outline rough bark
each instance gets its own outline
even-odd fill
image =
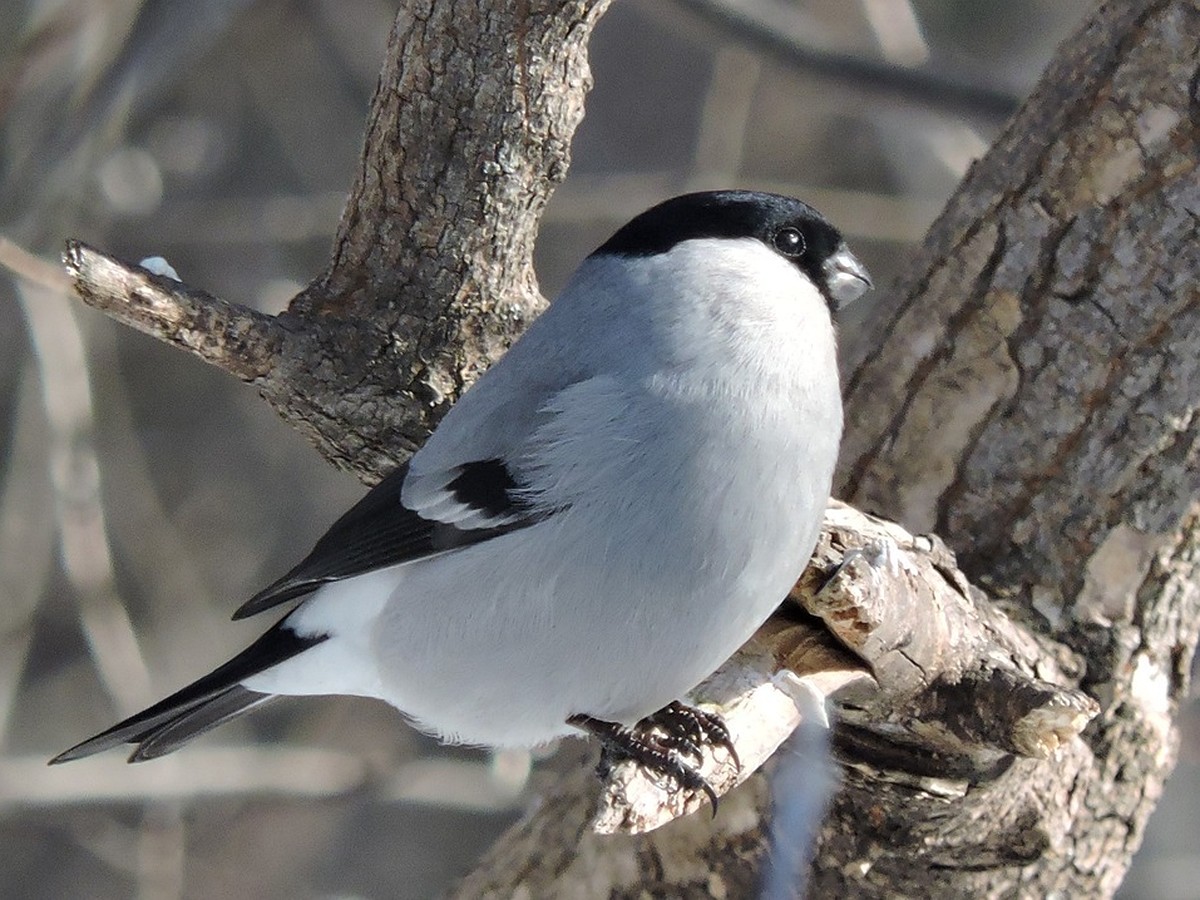
[[[760,673],[771,683],[790,665],[804,678],[846,670],[844,657],[812,644],[830,632],[871,667],[873,691],[844,694],[837,738],[845,779],[820,837],[811,880],[817,895],[1104,896],[1118,885],[1174,758],[1174,708],[1185,692],[1198,628],[1195,398],[1200,396],[1197,138],[1200,12],[1194,0],[1106,5],[1060,52],[1041,85],[936,223],[879,327],[879,349],[849,381],[842,496],[917,530],[936,529],[963,560],[962,572],[942,543],[836,509],[817,563],[795,593],[807,614],[783,613],[747,652],[770,662]],[[83,299],[247,378],[332,460],[371,479],[418,443],[454,395],[516,335],[539,303],[529,262],[536,221],[551,185],[562,176],[587,81],[584,48],[602,0],[491,5],[462,0],[400,12],[369,120],[362,164],[327,271],[274,320],[119,265],[77,244],[68,262]],[[648,835],[597,836],[588,829],[596,794],[590,774],[579,771],[501,841],[457,896],[751,895],[764,855],[769,796],[760,774],[728,794],[717,819],[687,815]],[[845,548],[874,548],[824,590],[818,583]],[[627,782],[612,781],[604,807],[620,817],[631,808]]]
[[[1062,49],[1034,94],[985,159],[976,165],[934,228],[880,328],[880,348],[848,383],[847,418],[859,425],[846,437],[840,497],[916,528],[936,530],[958,552],[964,571],[997,598],[1011,615],[1080,657],[1083,688],[1104,706],[1099,719],[1051,766],[1022,763],[949,809],[942,799],[890,790],[852,773],[833,811],[816,864],[818,892],[876,895],[936,885],[961,896],[1105,896],[1118,886],[1175,758],[1174,712],[1186,694],[1200,615],[1196,560],[1200,367],[1200,182],[1197,171],[1200,112],[1200,6],[1193,1],[1108,4]],[[872,864],[862,873],[847,864],[856,858]]]

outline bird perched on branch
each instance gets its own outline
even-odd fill
[[[158,757],[228,720],[284,695],[346,694],[382,698],[421,728],[446,740],[493,746],[532,746],[582,729],[599,735],[611,751],[640,759],[695,789],[707,787],[678,750],[697,738],[729,740],[719,719],[676,702],[729,657],[775,609],[804,569],[817,540],[838,450],[843,421],[831,311],[869,288],[869,277],[828,220],[799,200],[765,193],[726,191],[690,194],[666,201],[631,220],[583,262],[559,296],[518,341],[453,407],[423,447],[340,518],[296,567],[237,609],[237,619],[291,603],[289,612],[246,650],[169,698],[54,757],[64,763],[122,744],[134,744],[131,762]],[[649,717],[676,739],[656,737],[636,724]]]

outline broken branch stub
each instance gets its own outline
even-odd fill
[[[62,259],[76,293],[87,304],[126,325],[190,353],[247,382],[269,377],[279,353],[281,335],[277,319],[252,309],[227,302],[174,279],[113,257],[77,240],[69,240]]]

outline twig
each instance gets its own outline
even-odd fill
[[[344,751],[284,746],[194,746],[188,747],[185,753],[138,765],[128,765],[117,755],[107,755],[85,759],[64,767],[47,767],[45,757],[0,757],[0,808],[96,805],[113,802],[128,803],[187,802],[198,798],[231,795],[271,795],[298,798],[318,798],[344,795],[370,784],[375,796],[390,802],[423,804],[479,812],[495,812],[514,808],[523,796],[523,786],[497,778],[488,763],[437,757],[406,761],[379,779],[363,757]]]
[[[121,498],[119,506],[112,505],[109,533],[117,558],[125,560],[130,587],[148,599],[153,607],[139,625],[145,629],[147,622],[159,646],[190,649],[202,657],[205,649],[218,646],[227,627],[230,597],[219,601],[211,581],[204,576],[199,560],[203,558],[202,548],[182,534],[180,508],[169,514],[163,484],[153,477],[152,450],[146,443],[146,436],[133,415],[134,396],[141,373],[124,371],[111,375],[105,392],[106,400],[103,427],[105,454],[105,480],[110,496]],[[89,336],[98,359],[117,354],[115,330],[101,329]],[[175,649],[165,673],[177,675],[190,668],[188,650]],[[159,668],[154,675],[165,674]]]
[[[0,235],[0,264],[22,279],[49,289],[65,293],[70,290],[71,284],[69,279],[59,266],[31,253],[20,245],[6,237]]]
[[[193,799],[208,796],[248,794],[274,794],[298,797],[338,796],[361,785],[367,775],[363,761],[346,753],[303,748],[255,747],[196,747],[189,748],[185,756],[180,754],[141,765],[128,765],[119,756],[107,755],[81,760],[71,766],[47,767],[44,756],[0,758],[0,807],[41,807],[119,802],[143,802]]]
[[[742,47],[731,45],[720,49],[716,54],[703,105],[694,150],[693,169],[702,178],[711,178],[729,182],[735,181],[740,171],[747,124],[753,108],[753,97],[758,84],[762,67],[759,57]]]
[[[699,770],[720,797],[756,772],[803,721],[828,726],[824,711],[825,700],[850,687],[869,690],[874,681],[861,663],[833,646],[817,625],[793,623],[783,630],[773,623],[767,627],[691,694],[703,707],[718,712],[729,729],[741,768],[736,767],[725,748],[703,747]],[[601,833],[644,833],[707,805],[704,795],[677,790],[634,762],[621,762],[605,777],[605,790],[592,828]],[[780,664],[785,657],[791,661],[787,669]]]
[[[898,95],[927,107],[941,108],[953,113],[978,115],[1004,120],[1016,110],[1021,99],[1012,92],[982,81],[972,74],[929,67],[912,68],[832,50],[814,45],[801,28],[793,6],[759,0],[678,0],[679,4],[730,32],[738,35],[796,67],[837,79],[843,83],[876,93]]]
[[[138,900],[176,900],[184,895],[186,846],[186,823],[182,814],[181,803],[171,801],[147,805],[143,811],[138,840],[136,874]]]
[[[48,428],[41,410],[35,368],[27,363],[22,375],[15,411],[12,418],[12,433],[6,478],[0,492],[0,692],[0,747],[4,740],[33,633],[32,618],[52,570],[55,542],[54,501],[44,462]]]
[[[525,786],[524,780],[499,778],[492,765],[438,756],[413,760],[399,765],[379,788],[380,795],[394,802],[416,803],[439,807],[484,812],[494,812],[512,808],[518,803]]]
[[[889,62],[908,68],[926,63],[930,55],[929,47],[922,33],[918,16],[910,0],[860,0],[860,6],[881,52]]]

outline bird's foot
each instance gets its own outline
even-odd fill
[[[709,799],[715,816],[718,805],[717,793],[695,766],[684,760],[685,756],[700,761],[702,745],[719,745],[726,749],[735,763],[741,768],[728,731],[719,716],[699,710],[676,701],[630,727],[579,714],[569,718],[568,723],[598,737],[602,744],[601,758],[597,771],[604,778],[614,762],[626,759],[632,760],[651,772],[670,779],[686,790],[703,792]]]
[[[725,749],[737,769],[741,768],[740,760],[725,722],[720,716],[686,704],[680,701],[673,701],[665,707],[647,717],[643,722],[656,727],[664,733],[668,742],[678,742],[677,748],[696,759],[700,759],[700,746],[719,746]]]

